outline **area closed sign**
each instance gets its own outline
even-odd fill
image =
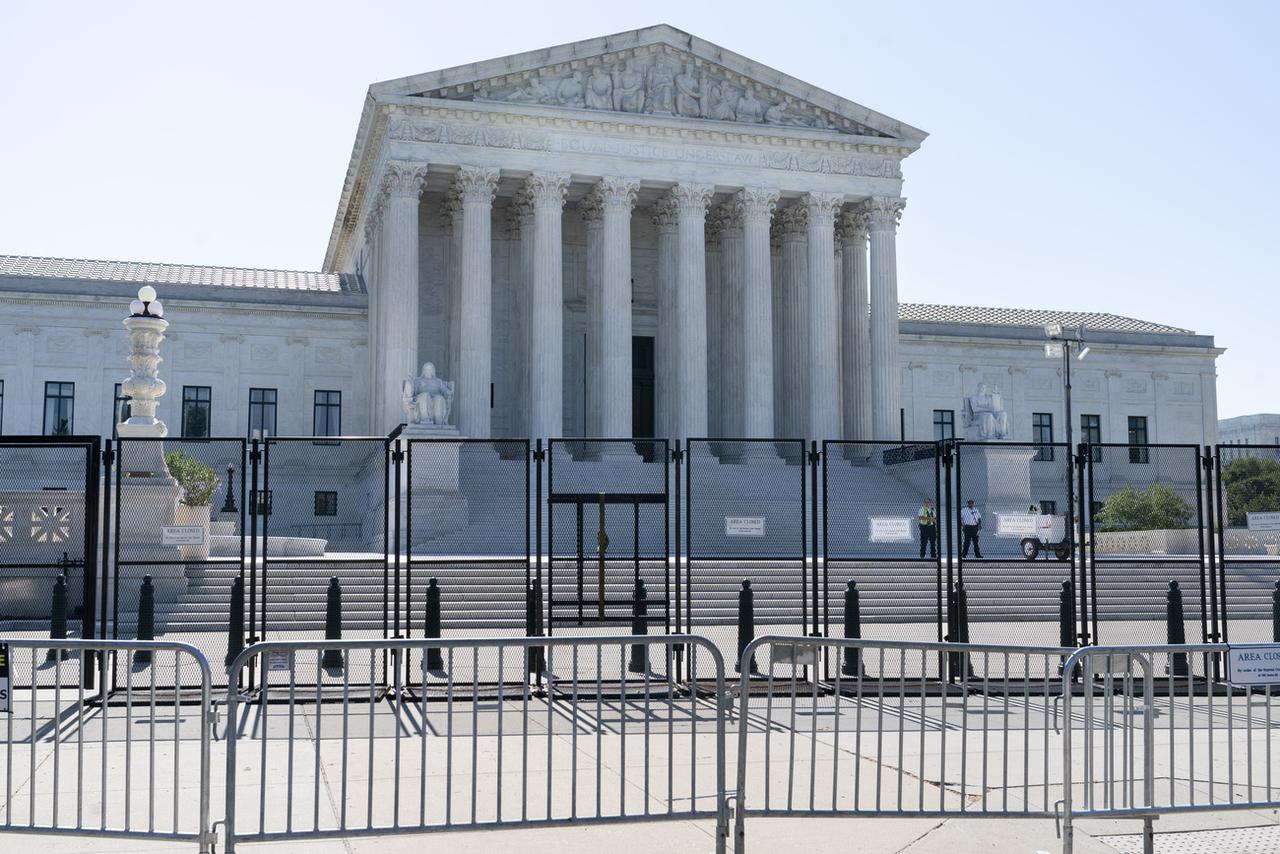
[[[0,712],[11,712],[11,691],[9,661],[9,650],[7,644],[0,644]]]
[[[162,532],[162,545],[171,546],[183,545],[194,546],[204,545],[204,528],[200,525],[175,525],[171,526],[164,526]]]
[[[1247,645],[1231,645],[1228,650],[1228,679],[1231,684],[1244,686],[1280,684],[1280,644],[1251,644]]]
[[[758,517],[726,516],[725,521],[725,536],[750,536],[761,537],[765,536],[765,517]]]

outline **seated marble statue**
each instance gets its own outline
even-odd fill
[[[964,399],[963,417],[967,439],[984,440],[1007,439],[1008,435],[1008,415],[1004,407],[1003,397],[999,388],[981,381],[978,386],[977,391]]]
[[[428,362],[423,365],[419,376],[406,378],[402,387],[402,401],[407,420],[409,424],[444,425],[448,424],[455,384],[437,377],[434,363]]]

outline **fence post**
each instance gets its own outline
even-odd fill
[[[641,579],[637,579],[634,591],[632,608],[633,612],[632,634],[638,636],[647,634],[647,595],[645,585]],[[628,671],[634,673],[644,673],[648,672],[647,649],[647,644],[638,643],[632,645]]]
[[[540,624],[540,588],[535,578],[526,591],[526,630],[527,636],[534,637],[542,635]],[[529,647],[526,653],[526,671],[530,674],[539,674],[545,670],[543,651],[544,647]]]
[[[737,652],[735,668],[741,673],[742,667],[742,655],[746,648],[755,637],[754,624],[754,597],[749,580],[743,580],[741,586],[738,599],[738,635]],[[748,666],[750,672],[757,672],[754,652]]]
[[[331,577],[327,591],[327,598],[325,628],[325,640],[340,640],[342,635],[341,622],[341,587],[336,576]],[[343,665],[343,656],[341,650],[333,649],[326,649],[323,654],[321,665],[323,669],[334,670],[340,670]]]
[[[154,589],[151,575],[144,575],[139,598],[137,634],[137,640],[154,640]],[[150,664],[152,660],[152,654],[150,650],[139,650],[134,654],[134,663]]]
[[[1075,601],[1072,581],[1068,580],[1062,582],[1059,598],[1059,646],[1073,648],[1077,646]],[[1062,674],[1066,659],[1064,655],[1060,662],[1059,673]],[[1071,680],[1074,681],[1074,673]]]
[[[67,636],[67,599],[66,578],[65,571],[56,578],[52,593],[50,640],[65,640]],[[70,657],[70,650],[58,648],[49,648],[45,660],[50,661],[64,660]]]
[[[231,591],[229,621],[228,648],[224,666],[229,669],[231,664],[244,647],[244,579],[242,575],[234,579]]]
[[[1280,643],[1280,581],[1277,581],[1272,596],[1272,628],[1273,642]]]
[[[954,636],[947,638],[951,642],[957,644],[969,644],[969,633],[967,609],[967,595],[962,582],[957,582],[954,590],[949,596],[949,611],[955,616],[952,624]],[[952,678],[971,672],[970,663],[967,654],[959,651],[953,651],[948,655]]]
[[[1171,580],[1168,585],[1166,622],[1167,626],[1167,642],[1171,645],[1186,644],[1182,595],[1177,581]],[[1188,662],[1186,653],[1172,653],[1171,676],[1188,676]]]
[[[442,632],[441,595],[436,578],[430,578],[426,595],[426,601],[424,623],[424,637],[431,638],[441,638]],[[425,668],[429,671],[444,671],[444,664],[441,649],[437,647],[431,647],[426,650],[426,657]]]
[[[848,580],[844,597],[844,635],[846,639],[861,639],[860,616],[860,597],[854,580]],[[852,647],[845,647],[842,671],[842,675],[857,676],[860,671],[860,650]]]

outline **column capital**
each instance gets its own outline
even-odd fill
[[[744,222],[741,208],[735,199],[720,205],[716,209],[714,216],[719,225],[722,238],[742,238]]]
[[[692,183],[681,183],[674,186],[670,191],[670,195],[675,201],[681,214],[686,215],[705,216],[707,208],[714,191],[714,186],[710,184]]]
[[[796,203],[782,210],[780,214],[782,240],[785,242],[802,240],[806,238],[808,225],[808,210],[804,204]]]
[[[905,199],[897,197],[879,196],[872,196],[863,203],[863,208],[869,216],[869,225],[870,231],[895,231],[906,203]]]
[[[704,244],[707,251],[718,251],[721,247],[721,240],[725,224],[723,207],[718,207],[711,210],[705,221],[704,232]]]
[[[837,238],[843,243],[857,243],[861,241],[865,243],[869,229],[870,215],[866,210],[854,208],[843,211],[837,218],[835,224]]]
[[[521,188],[535,207],[553,207],[558,210],[563,206],[570,181],[569,173],[545,172],[534,172],[528,176],[523,183]]]
[[[732,203],[743,222],[763,220],[768,223],[779,198],[779,191],[774,189],[757,187],[744,187],[735,194]]]
[[[844,201],[844,194],[832,193],[819,193],[809,192],[801,199],[808,216],[809,223],[816,228],[833,228],[837,210]]]
[[[669,193],[661,197],[651,206],[652,220],[659,233],[674,234],[678,227],[678,203]]]
[[[496,194],[499,172],[497,168],[462,166],[456,176],[453,183],[453,188],[463,204],[470,203],[491,204]]]
[[[593,198],[594,203],[603,210],[631,212],[635,204],[639,188],[639,181],[625,178],[606,176],[594,185],[588,195]]]
[[[417,199],[422,193],[427,175],[427,164],[420,162],[392,160],[386,164],[380,186],[380,195],[391,198],[410,198]]]

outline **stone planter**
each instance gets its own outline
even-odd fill
[[[207,505],[194,507],[179,503],[175,513],[175,525],[198,525],[202,527],[204,533],[202,545],[178,546],[184,560],[193,561],[206,561],[209,556],[211,506]]]

